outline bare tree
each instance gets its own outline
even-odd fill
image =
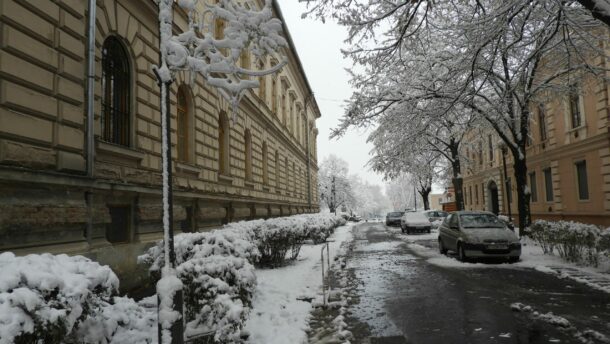
[[[330,155],[320,165],[318,182],[319,186],[320,199],[328,206],[330,211],[335,213],[342,206],[354,206],[356,203],[356,198],[348,176],[349,169],[346,161],[334,155]]]

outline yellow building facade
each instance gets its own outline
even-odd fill
[[[111,266],[121,276],[137,270],[136,256],[153,242],[161,238],[161,133],[159,88],[151,67],[159,62],[158,10],[154,0],[97,0],[95,25],[94,130],[88,133],[88,0],[2,0],[0,4],[0,212],[0,251],[84,254]],[[192,78],[186,73],[179,73],[171,89],[171,114],[174,199],[174,226],[176,232],[206,230],[234,221],[318,211],[316,125],[320,112],[288,31],[283,27],[289,46],[281,52],[289,62],[279,73],[260,78],[261,88],[248,91],[241,101],[236,121],[232,122],[230,105],[200,77]],[[243,67],[265,69],[278,62],[270,59],[256,60],[254,56],[243,55],[240,62]],[[186,13],[177,8],[175,12],[176,31],[186,27]],[[274,2],[274,12],[281,19],[280,7]],[[94,144],[89,150],[87,143],[91,133]]]
[[[578,94],[548,97],[548,101],[531,106],[530,138],[527,146],[528,186],[531,193],[531,219],[569,220],[606,226],[610,226],[610,164],[609,85],[603,81],[588,79],[578,86]],[[507,173],[505,178],[500,138],[490,130],[482,134],[470,135],[461,147],[465,162],[464,188],[466,210],[486,210],[508,215],[510,206],[513,218],[517,218],[516,188],[510,151],[505,154]],[[604,59],[598,58],[597,64],[607,64]]]

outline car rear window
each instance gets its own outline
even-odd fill
[[[489,214],[463,214],[459,216],[463,228],[487,228],[492,227],[503,228],[504,224],[501,222],[497,216]]]
[[[428,221],[428,219],[423,213],[411,212],[413,213],[408,213],[406,214],[406,218],[411,221]]]
[[[403,213],[401,212],[392,212],[387,214],[389,215],[387,216],[392,217],[401,217]]]

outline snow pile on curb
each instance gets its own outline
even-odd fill
[[[57,342],[61,339],[73,337],[75,331],[87,317],[92,315],[102,302],[117,292],[119,284],[118,279],[109,267],[100,265],[82,256],[53,255],[47,254],[17,257],[12,253],[8,252],[0,254],[0,324],[0,344],[6,344],[21,341],[27,342],[42,339],[46,342]]]
[[[510,305],[511,309],[515,312],[519,312],[526,313],[532,320],[545,322],[562,330],[570,334],[579,341],[584,344],[599,343],[610,343],[610,338],[609,338],[603,334],[591,329],[587,329],[583,331],[579,331],[570,321],[563,317],[556,315],[551,312],[545,313],[540,313],[530,306],[518,302]]]

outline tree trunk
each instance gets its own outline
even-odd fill
[[[517,189],[517,197],[518,217],[520,232],[524,232],[522,231],[531,224],[530,209],[530,193],[528,188],[527,190],[527,167],[525,157],[520,160],[518,155],[515,156],[514,169],[514,173]]]
[[[451,160],[453,179],[452,177],[452,182],[454,190],[455,196],[456,207],[458,211],[464,210],[463,184],[463,179],[461,173],[461,164],[459,156],[459,142],[457,142],[452,138],[450,143],[449,148],[451,152],[452,162]]]
[[[334,204],[330,203],[332,204],[329,204],[329,209],[331,213],[335,213],[335,208]]]
[[[420,190],[418,190],[418,191],[421,196],[423,200],[424,206],[424,210],[430,210],[429,197],[430,191],[431,193],[431,189],[432,188],[428,187]]]

